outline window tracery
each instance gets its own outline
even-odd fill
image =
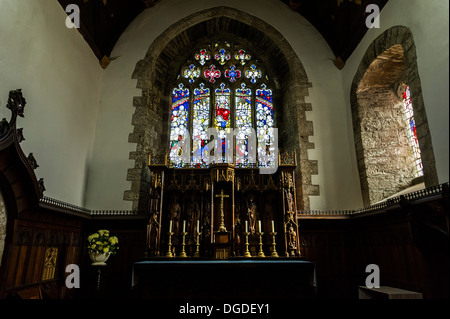
[[[170,122],[170,152],[169,157],[171,164],[175,167],[207,167],[214,162],[225,163],[233,163],[238,167],[267,167],[274,164],[275,154],[275,143],[273,131],[275,126],[274,115],[273,96],[268,76],[264,72],[258,60],[249,52],[241,46],[233,45],[227,42],[219,43],[199,48],[183,66],[177,79],[177,87],[172,90],[172,104]],[[210,127],[217,133],[212,142]],[[225,156],[231,149],[233,156]],[[235,137],[230,139],[230,134]]]

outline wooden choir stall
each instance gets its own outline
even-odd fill
[[[241,168],[229,163],[212,164],[207,168],[175,168],[170,165],[166,157],[162,159],[149,159],[149,167],[152,173],[150,215],[147,230],[146,256],[134,264],[133,275],[133,288],[139,297],[174,298],[174,291],[182,294],[175,297],[183,298],[184,294],[205,298],[211,297],[210,279],[205,274],[210,273],[221,282],[220,294],[215,290],[213,295],[217,297],[239,297],[270,298],[275,295],[279,298],[313,297],[315,290],[315,269],[313,263],[302,258],[299,250],[295,180],[296,156],[286,153],[278,156],[278,167],[273,174],[261,174],[259,167]],[[226,285],[227,279],[240,282],[239,286]]]

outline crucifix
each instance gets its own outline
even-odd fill
[[[224,194],[224,190],[222,189],[221,188],[221,192],[219,195],[215,195],[215,197],[217,197],[221,198],[220,205],[220,223],[219,232],[227,232],[224,222],[224,198],[228,198],[230,196]]]

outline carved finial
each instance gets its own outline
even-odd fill
[[[17,129],[17,135],[18,141],[19,143],[25,140],[24,136],[23,135],[23,128],[19,128],[21,129]]]
[[[20,116],[20,117],[24,117],[24,108],[26,104],[26,101],[22,94],[22,90],[20,89],[16,89],[18,90],[13,90],[9,92],[9,93],[8,101],[6,107],[12,111],[14,116],[14,114]]]
[[[30,153],[28,157],[29,162],[30,164],[33,168],[34,169],[38,168],[40,166],[37,163],[36,159],[34,158],[33,153]]]
[[[39,191],[40,189],[41,194],[46,190],[44,184],[44,179],[42,178],[41,177],[38,181]]]

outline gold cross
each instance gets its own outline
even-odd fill
[[[224,198],[228,198],[230,196],[224,194],[224,190],[222,189],[221,188],[221,192],[219,195],[215,195],[215,197],[221,198],[220,206],[221,218],[219,230],[221,232],[227,232],[224,222],[224,210],[223,212],[224,206]]]

